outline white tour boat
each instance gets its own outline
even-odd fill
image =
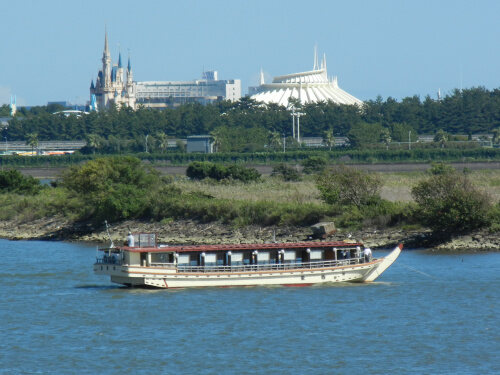
[[[401,244],[385,257],[371,259],[371,253],[365,256],[362,244],[350,241],[279,243],[223,245],[199,245],[177,246],[157,245],[156,235],[151,233],[133,233],[135,246],[127,246],[98,249],[100,253],[94,265],[94,272],[98,275],[109,275],[112,282],[129,286],[145,286],[165,288],[255,286],[266,285],[303,286],[323,283],[346,282],[371,282],[383,273],[398,257],[403,247]]]

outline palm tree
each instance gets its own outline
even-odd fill
[[[281,148],[283,144],[282,141],[282,138],[279,132],[275,131],[270,131],[269,134],[269,142],[272,147],[276,150],[282,149]]]
[[[93,149],[93,154],[95,155],[95,150],[101,146],[101,140],[99,136],[97,134],[93,133],[92,134],[88,134],[87,137],[86,142],[87,140],[87,146]]]
[[[492,133],[493,133],[492,142],[494,144],[499,142],[500,138],[500,128],[495,128]]]
[[[328,147],[330,152],[335,145],[335,139],[333,131],[334,130],[330,128],[329,130],[324,132],[323,139],[323,144],[324,144]]]
[[[38,147],[39,143],[38,137],[38,133],[30,133],[25,136],[27,137],[26,144],[27,145],[32,147],[32,155],[34,152],[34,148]]]
[[[164,151],[168,146],[168,136],[163,132],[161,131],[156,134],[157,141],[158,139],[159,146],[163,155]]]
[[[389,129],[383,129],[380,136],[381,137],[381,141],[386,144],[386,149],[388,150],[389,145],[392,141],[392,140]]]
[[[439,143],[442,149],[445,145],[447,141],[447,137],[445,133],[442,129],[439,129],[436,133],[434,139],[434,141]]]
[[[212,144],[213,146],[214,152],[217,152],[222,144],[222,139],[221,132],[216,129],[210,133],[211,137]]]

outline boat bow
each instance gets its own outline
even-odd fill
[[[371,282],[378,278],[382,273],[394,263],[402,251],[403,245],[401,242],[394,250],[381,260],[383,261],[369,273],[364,277],[362,281],[367,282]]]

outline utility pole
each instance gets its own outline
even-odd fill
[[[299,143],[300,145],[300,116],[303,116],[307,114],[305,113],[298,112],[296,113],[297,119],[297,140]]]
[[[145,152],[148,153],[148,136],[150,135],[146,135],[146,140],[145,144],[146,148]]]
[[[295,108],[292,108],[292,115],[291,113],[292,119],[292,133],[294,140],[295,138]]]

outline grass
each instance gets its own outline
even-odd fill
[[[260,182],[246,184],[239,182],[218,183],[188,180],[184,178],[178,178],[172,184],[181,191],[182,195],[176,189],[169,195],[163,191],[150,196],[147,213],[148,217],[163,223],[181,219],[193,219],[205,222],[219,221],[233,224],[239,227],[250,225],[306,225],[327,219],[333,220],[345,226],[360,227],[394,225],[413,225],[406,216],[410,210],[412,199],[411,190],[417,183],[428,176],[425,172],[393,172],[379,174],[384,182],[381,192],[382,198],[392,203],[370,208],[369,212],[358,212],[352,208],[342,209],[329,206],[323,202],[311,176],[304,176],[301,182],[286,182],[276,177],[264,176]],[[92,209],[84,206],[83,202],[77,198],[72,198],[62,189],[45,189],[41,194],[34,196],[24,196],[9,194],[0,195],[0,221],[16,220],[20,222],[27,222],[46,217],[61,215],[70,220],[87,217]],[[492,170],[471,171],[469,176],[473,183],[490,194],[494,203],[500,201],[500,171]]]

